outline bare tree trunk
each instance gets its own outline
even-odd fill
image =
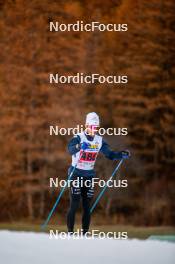
[[[107,203],[105,211],[106,216],[109,216],[112,202],[112,197],[109,197]]]
[[[49,143],[47,139],[45,142],[45,149],[44,154],[45,162],[44,166],[43,175],[41,175],[40,180],[40,202],[39,215],[42,217],[44,215],[45,201],[45,195],[44,195],[45,193],[44,188],[45,180],[47,177],[47,163],[46,165],[48,154],[48,147]]]
[[[26,188],[27,200],[27,205],[29,218],[32,220],[34,216],[33,209],[33,199],[32,194],[30,190],[30,186],[28,184]]]
[[[29,182],[26,187],[27,202],[28,214],[30,219],[33,219],[34,215],[33,204],[33,200],[31,188]],[[27,176],[30,177],[32,176],[32,172],[31,161],[29,150],[27,152]]]

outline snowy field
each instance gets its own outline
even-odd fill
[[[175,243],[149,240],[144,241],[135,239],[131,240],[111,240],[107,239],[103,240],[95,239],[79,239],[77,240],[49,239],[49,235],[38,233],[20,232],[0,231],[0,264],[47,264],[51,263],[70,264],[88,264],[92,263],[109,264],[175,264]]]

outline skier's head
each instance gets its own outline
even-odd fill
[[[86,133],[92,136],[94,136],[97,132],[100,125],[100,123],[99,116],[94,112],[90,112],[92,113],[88,113],[86,117],[85,128],[86,126]]]

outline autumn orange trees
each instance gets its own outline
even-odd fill
[[[1,220],[19,218],[25,216],[32,219],[44,217],[48,212],[58,192],[49,189],[49,177],[55,177],[66,178],[70,158],[65,147],[70,137],[66,136],[49,136],[49,125],[58,125],[62,127],[74,127],[78,124],[83,124],[85,115],[89,111],[97,111],[101,117],[103,127],[127,127],[129,133],[127,137],[110,137],[106,139],[117,149],[130,148],[132,153],[132,158],[121,171],[121,175],[128,177],[129,186],[126,191],[109,191],[99,205],[99,214],[106,207],[106,214],[117,215],[117,221],[124,223],[153,224],[173,224],[174,170],[174,93],[174,39],[174,1],[149,1],[143,0],[107,1],[102,4],[101,0],[85,1],[35,1],[12,1],[8,0],[1,3],[0,8],[0,46],[1,50],[0,67],[0,95],[1,107],[0,120],[1,124],[0,141],[1,145],[0,164],[0,198]],[[85,84],[81,85],[75,84],[49,85],[49,73],[57,73],[65,75],[74,75],[78,72],[89,73],[97,73],[105,75],[127,75],[129,81],[127,85]],[[64,23],[73,23],[80,19],[86,23],[93,21],[99,21],[103,23],[128,23],[128,32],[56,32],[49,32],[49,21],[60,21]],[[110,174],[113,164],[100,157],[97,166],[98,175],[105,178]],[[65,195],[62,204],[66,211],[68,197]]]

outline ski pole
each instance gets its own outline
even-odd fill
[[[95,201],[90,210],[90,213],[92,213],[94,209],[104,193],[108,186],[107,187],[107,183],[97,197]],[[116,172],[117,172],[121,165],[123,161],[123,160],[122,158],[114,170],[110,178],[109,177],[109,181],[113,178]]]
[[[83,154],[83,151],[82,154],[79,158],[79,159],[74,167],[71,172],[67,180],[65,185],[61,190],[61,191],[58,196],[55,203],[52,208],[47,218],[44,223],[41,227],[42,229],[46,229],[45,228],[49,222],[53,213],[55,210],[60,201],[61,198],[68,184],[68,183],[72,176],[77,166],[79,161],[81,158]]]

